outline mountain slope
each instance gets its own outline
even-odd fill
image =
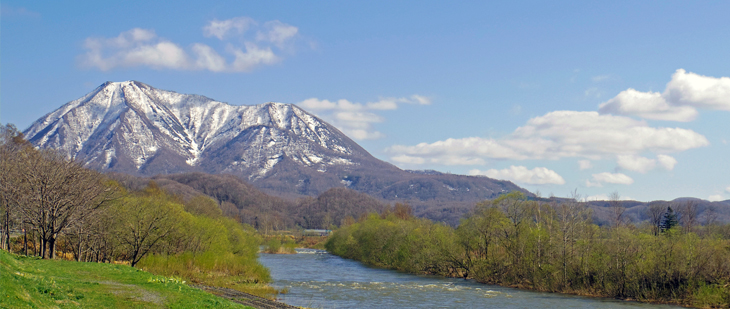
[[[444,174],[428,174],[407,172],[375,158],[339,130],[295,105],[278,103],[268,103],[250,106],[234,106],[202,96],[182,94],[158,89],[136,81],[105,83],[81,98],[66,104],[36,121],[23,133],[36,147],[56,149],[96,170],[126,173],[139,176],[188,172],[224,173],[239,176],[267,192],[286,196],[317,195],[333,187],[347,187],[386,200],[452,201],[469,202],[493,197],[503,192],[515,190],[526,191],[509,182],[480,177],[473,177]]]

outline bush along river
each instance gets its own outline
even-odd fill
[[[312,308],[681,308],[665,305],[660,305],[599,298],[592,298],[561,294],[537,292],[477,283],[471,280],[407,274],[394,271],[367,267],[358,262],[341,258],[319,250],[298,250],[298,254],[260,254],[259,261],[270,270],[274,287],[289,291],[278,296],[281,301],[291,305]]]

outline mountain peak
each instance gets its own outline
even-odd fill
[[[287,159],[307,166],[347,163],[352,160],[341,156],[352,156],[354,150],[364,157],[371,156],[332,126],[292,104],[272,102],[251,106],[235,106],[197,95],[190,95],[157,89],[140,82],[131,80],[120,82],[106,82],[88,94],[64,105],[33,123],[25,132],[29,140],[38,147],[55,148],[93,168],[145,175],[153,175],[160,172],[173,172],[193,170],[202,164],[211,169],[211,160],[216,161],[214,170],[232,172],[246,170],[256,177],[262,177],[282,160]],[[221,152],[236,151],[221,162]]]

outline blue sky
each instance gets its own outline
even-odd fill
[[[137,80],[162,89],[203,95],[239,106],[273,101],[298,104],[337,126],[377,157],[407,169],[428,169],[511,180],[529,190],[565,197],[576,188],[582,196],[597,199],[616,191],[623,197],[645,201],[690,196],[714,200],[730,200],[730,145],[730,60],[730,2],[644,1],[589,2],[527,1],[498,3],[414,1],[260,1],[182,1],[173,5],[159,1],[92,2],[2,1],[0,31],[0,121],[26,128],[32,121],[108,81]]]

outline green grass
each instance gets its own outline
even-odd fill
[[[42,260],[31,257],[17,256],[0,250],[0,308],[250,308],[190,287],[183,283],[180,279],[158,276],[124,265],[84,263],[56,260]]]

